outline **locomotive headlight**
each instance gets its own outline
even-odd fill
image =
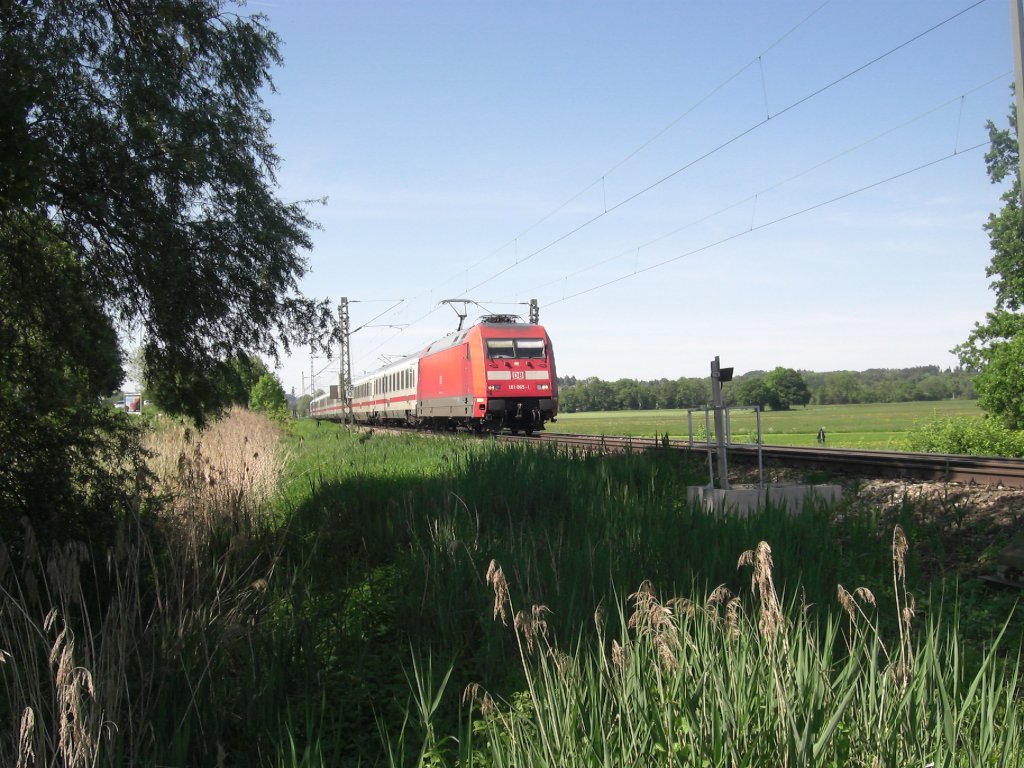
[[[488,391],[495,391],[500,390],[501,386],[500,384],[489,384],[488,387]]]
[[[550,389],[550,385],[548,384],[538,384],[537,387],[538,390],[548,390]]]

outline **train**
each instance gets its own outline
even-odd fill
[[[410,355],[350,382],[350,413],[339,386],[311,401],[308,415],[319,420],[345,421],[347,416],[358,424],[406,426],[437,430],[468,430],[480,433],[505,431],[529,434],[544,429],[545,423],[557,421],[558,395],[555,359],[551,340],[543,325],[522,322],[516,315],[486,315],[467,329],[457,331]]]

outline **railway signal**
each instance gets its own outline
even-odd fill
[[[717,355],[711,363],[712,404],[714,411],[714,420],[717,449],[717,459],[719,475],[719,484],[722,489],[729,489],[724,418],[724,399],[722,389],[722,384],[731,381],[733,376],[733,367],[724,368],[720,367],[720,360]]]

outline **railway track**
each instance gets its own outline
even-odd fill
[[[915,453],[762,445],[761,460],[767,468],[817,469],[854,477],[897,478],[964,483],[1011,488],[1024,488],[1024,459],[924,453]],[[494,439],[505,442],[526,441],[548,443],[567,448],[610,453],[647,450],[666,447],[672,450],[697,453],[704,457],[709,449],[705,443],[642,437],[596,436],[545,431],[529,436],[502,434],[493,435]],[[728,446],[730,465],[756,466],[758,459],[757,445],[735,443]],[[408,433],[410,429],[373,427],[380,432]],[[712,445],[710,449],[713,455],[717,448]]]
[[[982,485],[1024,488],[1024,460],[956,455],[777,446],[761,446],[761,459],[768,466],[826,470],[841,474],[885,478],[901,478],[978,484]],[[667,445],[663,439],[654,438],[595,436],[545,432],[528,438],[503,435],[498,439],[511,441],[523,439],[555,443],[565,447],[608,452],[621,452],[631,450],[646,450]],[[728,447],[730,463],[757,463],[757,446],[748,444],[733,444]],[[708,446],[703,443],[680,440],[668,440],[669,449],[707,454]]]

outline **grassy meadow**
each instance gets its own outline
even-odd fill
[[[826,429],[827,446],[860,449],[900,450],[909,431],[929,420],[966,417],[982,417],[982,412],[974,400],[945,400],[947,401],[810,406],[784,411],[765,411],[761,417],[762,439],[767,445],[815,446],[818,429]],[[661,436],[668,433],[671,438],[686,439],[688,434],[687,410],[666,410],[662,411],[630,411],[560,414],[551,431],[583,434],[645,436]],[[753,412],[736,410],[731,416],[731,430],[734,442],[753,442],[756,435],[756,418]],[[704,413],[693,413],[694,430],[703,429]]]
[[[1023,765],[1019,663],[1024,623],[1013,611],[1016,593],[989,591],[973,577],[983,556],[959,509],[932,510],[907,497],[878,507],[849,497],[838,509],[769,510],[747,518],[710,515],[686,505],[686,486],[701,482],[703,466],[673,452],[596,456],[458,437],[394,436],[305,421],[277,428],[241,412],[202,435],[166,428],[149,444],[163,502],[141,510],[109,552],[92,552],[84,545],[0,556],[0,581],[5,599],[0,618],[0,712],[9,726],[0,739],[0,763],[11,765],[431,766],[435,768],[519,766],[924,766]]]

